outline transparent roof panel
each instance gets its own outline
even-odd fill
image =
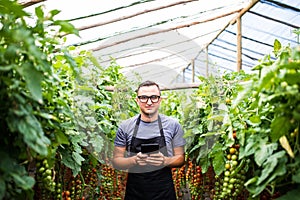
[[[300,26],[300,1],[288,0],[277,1],[273,0],[267,0],[253,1],[255,6],[247,8],[253,2],[249,0],[187,0],[183,1],[165,0],[161,1],[155,0],[145,0],[141,1],[133,0],[114,0],[110,1],[98,0],[66,0],[62,1],[54,0],[48,0],[26,8],[31,13],[35,6],[44,5],[45,9],[50,10],[57,9],[62,11],[56,18],[68,20],[80,31],[80,37],[68,34],[66,45],[73,45],[83,49],[92,50],[103,67],[109,65],[111,58],[115,58],[117,63],[123,67],[123,71],[129,78],[134,79],[135,73],[139,73],[142,79],[150,79],[167,84],[172,84],[178,82],[190,82],[194,79],[190,76],[194,70],[195,75],[206,75],[220,71],[237,71],[236,61],[237,57],[237,24],[232,22],[244,9],[249,8],[242,16],[242,69],[249,72],[265,54],[272,52],[274,40],[278,39],[284,45],[288,44],[297,45],[297,36],[292,32]],[[184,78],[178,78],[183,75],[184,70]]]

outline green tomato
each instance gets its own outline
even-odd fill
[[[237,166],[238,165],[238,161],[234,160],[233,159],[232,164],[233,166]]]
[[[281,86],[282,88],[286,88],[288,85],[289,84],[285,81],[283,81],[282,83],[281,81]]]
[[[233,184],[234,182],[235,184],[236,180],[235,178],[231,178],[229,181],[229,183]]]
[[[231,156],[232,161],[233,160],[237,160],[237,154],[236,156],[235,154]]]
[[[44,161],[43,159],[43,165],[49,164],[47,163],[49,162],[45,159]]]
[[[224,174],[225,176],[229,176],[230,174],[230,172],[229,171],[225,171]]]
[[[49,169],[47,169],[45,173],[48,175],[51,175],[52,173],[53,172]]]
[[[229,181],[229,177],[227,176],[224,177],[224,182],[228,182]]]
[[[39,172],[42,173],[46,170],[44,169],[46,168],[42,167],[40,169],[39,167]]]

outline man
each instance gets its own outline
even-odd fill
[[[183,136],[183,131],[177,120],[158,113],[159,107],[162,100],[159,85],[151,81],[147,81],[140,84],[137,90],[137,96],[136,101],[140,108],[140,114],[123,122],[119,127],[116,135],[113,161],[113,165],[118,169],[129,170],[126,188],[125,200],[175,200],[176,196],[172,178],[171,168],[176,167],[181,167],[185,161],[184,147],[185,143]],[[154,143],[159,144],[159,152],[141,153],[141,147],[144,144],[152,144]]]

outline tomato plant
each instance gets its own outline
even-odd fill
[[[239,114],[244,120],[248,127],[240,132],[237,136],[242,142],[240,153],[240,158],[250,158],[252,161],[252,178],[251,176],[245,185],[254,198],[264,191],[267,191],[268,195],[272,196],[280,194],[282,199],[288,199],[290,195],[297,195],[299,190],[299,172],[300,167],[299,152],[299,138],[296,133],[299,128],[299,89],[300,51],[299,47],[281,47],[280,42],[276,40],[274,44],[274,52],[277,58],[275,61],[270,60],[270,55],[265,56],[261,63],[254,68],[259,71],[256,77],[251,81],[244,84],[244,91],[238,98],[243,101],[246,97],[251,99],[246,107],[242,106],[244,110]],[[239,100],[236,105],[241,105]],[[289,188],[289,192],[287,194],[287,188]],[[284,194],[288,195],[285,198]]]
[[[235,198],[240,199],[251,198],[255,199],[264,198],[276,198],[287,199],[293,195],[298,195],[299,187],[299,138],[298,134],[299,126],[299,60],[299,48],[282,47],[277,39],[274,44],[274,50],[277,60],[271,60],[269,55],[265,56],[259,65],[254,68],[259,73],[247,74],[243,72],[226,73],[219,77],[204,78],[200,77],[201,83],[188,110],[189,115],[184,118],[184,126],[188,143],[188,153],[201,166],[203,177],[211,165],[216,174],[215,181],[214,198],[219,199]],[[287,188],[293,189],[287,193]]]
[[[59,92],[57,86],[60,80],[52,68],[56,55],[59,54],[73,70],[77,67],[68,54],[68,50],[64,48],[60,49],[59,53],[54,54],[58,47],[58,38],[54,35],[47,34],[49,30],[54,27],[59,30],[57,34],[63,31],[67,33],[77,33],[73,26],[64,21],[57,21],[53,18],[59,11],[51,11],[46,17],[40,6],[35,9],[36,21],[29,26],[27,22],[31,17],[28,13],[24,12],[23,8],[14,1],[5,0],[0,2],[1,10],[1,25],[0,36],[1,34],[0,61],[1,65],[0,70],[1,93],[0,100],[2,105],[0,114],[1,128],[5,136],[1,141],[0,153],[2,157],[0,166],[1,170],[0,193],[0,198],[13,199],[28,198],[32,198],[33,194],[32,188],[35,183],[34,175],[36,172],[35,163],[37,158],[52,155],[56,147],[63,143],[59,138],[60,131],[64,122],[69,121],[70,115],[68,112],[70,108],[67,103],[66,94],[61,87]],[[45,170],[52,170],[49,162]],[[49,180],[52,174],[50,174],[43,178]],[[52,24],[47,31],[45,24]],[[52,98],[52,104],[47,101]],[[53,99],[58,100],[53,103]],[[44,109],[49,105],[49,109]],[[29,175],[25,172],[29,170]]]
[[[111,66],[106,68],[100,66],[90,52],[83,51],[79,52],[75,47],[65,47],[61,45],[64,40],[59,36],[66,33],[78,35],[78,31],[69,22],[53,19],[60,11],[53,10],[45,14],[41,7],[37,7],[32,15],[25,12],[21,6],[14,1],[5,0],[0,2],[1,11],[0,84],[1,82],[0,95],[1,107],[0,122],[4,137],[1,141],[0,153],[1,157],[0,166],[0,199],[51,199],[71,198],[69,196],[84,198],[83,188],[84,184],[81,177],[81,185],[72,189],[70,180],[77,178],[85,172],[82,168],[86,160],[104,163],[106,158],[111,152],[111,143],[116,127],[121,111],[131,116],[137,112],[133,103],[133,98],[127,99],[134,91],[125,92],[121,94],[107,91],[105,85],[115,86],[119,84],[126,88],[127,82],[118,71],[120,67],[112,62]],[[113,100],[125,108],[111,107]],[[116,95],[128,97],[118,99],[113,96]],[[31,24],[27,23],[31,19]],[[86,73],[89,69],[91,73]]]

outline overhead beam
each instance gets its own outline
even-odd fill
[[[173,84],[170,86],[160,86],[160,90],[163,91],[173,90],[190,89],[197,89],[199,87],[200,83],[179,83],[177,84]],[[114,86],[107,86],[106,85],[105,90],[113,92],[115,90]]]
[[[235,18],[230,21],[230,25],[232,25],[237,22],[237,21],[240,17],[241,19],[243,15],[247,12],[258,2],[260,1],[258,0],[252,0],[252,1],[247,7],[243,8]]]
[[[18,0],[18,3],[24,7],[28,7],[38,3],[46,1],[47,0]]]
[[[79,31],[94,28],[100,26],[101,26],[116,22],[131,18],[136,17],[136,16],[144,14],[155,11],[167,8],[174,6],[181,5],[179,4],[184,4],[195,1],[197,0],[186,0],[188,1],[183,1],[172,3],[167,5],[154,8],[150,9],[147,9],[143,11],[135,13],[131,15],[124,16],[107,21],[103,22],[101,22],[90,25],[79,27],[77,28]]]
[[[107,48],[113,46],[123,43],[129,42],[129,41],[141,38],[146,37],[157,34],[163,33],[180,29],[185,28],[203,23],[215,20],[219,18],[221,18],[238,12],[240,10],[236,10],[226,13],[223,14],[219,16],[206,19],[200,21],[196,21],[191,23],[185,24],[170,28],[157,31],[147,32],[149,33],[139,35],[126,39],[109,44],[105,45],[101,45],[95,48],[91,49],[92,51],[96,51]]]

